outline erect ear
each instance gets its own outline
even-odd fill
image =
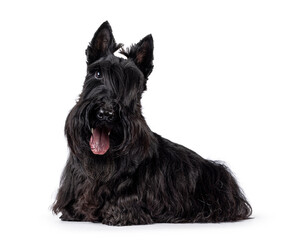
[[[140,70],[141,70],[144,75],[146,79],[151,73],[153,69],[153,51],[154,47],[152,35],[150,34],[145,37],[138,43],[134,45],[131,46],[131,48],[126,50],[122,49],[120,53],[121,53],[127,57],[132,59]]]
[[[115,41],[110,24],[107,21],[103,23],[102,24],[95,33],[94,36],[86,50],[87,62],[87,64],[91,64],[93,62],[97,60],[101,57],[111,54],[112,54],[118,49],[124,45],[120,44],[116,44]]]

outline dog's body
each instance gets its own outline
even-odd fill
[[[222,164],[204,159],[192,151],[180,145],[171,142],[152,132],[147,125],[142,115],[140,101],[148,78],[153,68],[153,40],[150,34],[126,51],[121,51],[128,59],[118,58],[113,53],[122,46],[116,44],[109,23],[105,22],[99,27],[86,51],[88,68],[83,90],[78,101],[69,114],[66,122],[65,131],[70,149],[70,156],[62,176],[60,188],[53,209],[55,213],[62,212],[61,219],[69,221],[84,221],[101,222],[105,224],[114,225],[148,224],[152,223],[209,222],[235,221],[249,218],[251,212],[251,208],[229,170]]]

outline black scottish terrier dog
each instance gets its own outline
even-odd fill
[[[61,219],[68,221],[83,221],[100,222],[110,225],[124,225],[162,223],[184,223],[236,221],[249,218],[251,214],[251,208],[229,169],[221,163],[204,159],[191,150],[163,138],[150,130],[141,112],[141,100],[142,94],[146,89],[147,80],[153,68],[153,40],[150,34],[127,50],[120,51],[127,59],[116,57],[113,53],[121,48],[123,44],[116,44],[109,22],[104,22],[96,32],[86,51],[87,59],[87,73],[82,92],[76,104],[68,115],[65,126],[65,132],[70,150],[70,155],[62,176],[59,190],[53,208],[55,214],[61,213]]]

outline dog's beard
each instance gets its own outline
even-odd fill
[[[98,155],[103,155],[109,150],[110,146],[110,141],[109,137],[110,133],[111,130],[107,128],[103,127],[99,128],[96,128],[92,129],[92,134],[89,143],[92,153]]]

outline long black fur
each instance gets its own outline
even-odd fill
[[[115,43],[111,28],[108,22],[104,22],[96,32],[86,51],[87,57],[87,73],[82,92],[78,101],[68,115],[65,126],[65,132],[70,150],[70,155],[62,175],[60,186],[53,208],[55,214],[61,213],[60,219],[68,221],[83,221],[100,222],[110,225],[124,225],[162,223],[183,223],[236,221],[249,218],[252,210],[231,172],[224,164],[218,162],[206,160],[189,149],[163,138],[150,130],[141,112],[141,100],[142,94],[146,87],[147,80],[153,68],[153,40],[150,34],[127,50],[120,50],[128,59],[118,58],[113,53],[123,45]],[[92,128],[108,128],[111,132],[109,137],[110,147],[104,155],[97,155],[92,152],[89,143]],[[113,113],[111,121],[102,121],[99,117],[100,108],[110,109]]]

